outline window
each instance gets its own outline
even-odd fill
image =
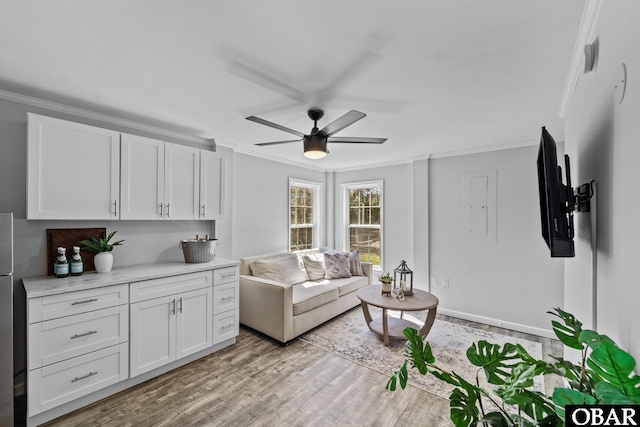
[[[371,262],[374,267],[381,268],[382,264],[382,193],[383,181],[378,181],[344,185],[347,210],[347,227],[349,247],[349,251],[360,250],[360,257],[362,261]]]
[[[319,246],[319,213],[320,209],[319,205],[321,184],[290,179],[289,186],[289,251],[295,251],[309,249]]]

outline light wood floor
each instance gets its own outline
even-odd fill
[[[448,401],[411,386],[395,392],[388,392],[384,389],[388,377],[296,339],[285,346],[242,326],[236,344],[185,366],[50,422],[45,426],[141,426],[394,426],[414,426],[429,427],[450,426]],[[556,341],[442,316],[438,318],[515,336],[533,339],[543,343],[543,354],[562,355],[561,345]]]

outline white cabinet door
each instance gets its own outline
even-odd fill
[[[207,348],[213,344],[213,335],[211,318],[213,313],[212,308],[212,288],[210,287],[184,293],[177,296],[177,348],[176,355],[177,359],[181,358]]]
[[[223,218],[224,186],[224,158],[220,155],[214,152],[201,150],[200,155],[200,219],[214,220]]]
[[[119,200],[120,136],[118,132],[29,113],[28,119],[27,168],[27,219],[119,219]]]
[[[130,304],[130,376],[134,377],[176,360],[176,296],[172,295]]]
[[[131,135],[123,134],[121,144],[121,219],[143,220],[150,219],[164,219],[165,173],[165,143],[158,140]]]
[[[165,218],[172,219],[199,219],[199,184],[200,150],[193,148],[180,145],[167,143],[165,151]]]

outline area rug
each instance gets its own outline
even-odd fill
[[[400,367],[405,359],[403,352],[405,348],[406,339],[391,339],[388,348],[384,344],[381,336],[371,331],[367,326],[361,309],[357,307],[348,312],[300,336],[299,339],[303,341],[383,374],[389,376]],[[474,341],[484,340],[501,346],[508,342],[522,345],[532,357],[542,359],[542,347],[540,343],[512,337],[436,319],[427,339],[431,346],[435,357],[437,366],[448,371],[454,371],[465,379],[475,381],[477,368],[469,363],[466,357],[466,351]],[[421,389],[447,399],[454,387],[429,375],[421,375],[414,369],[410,370],[409,383]],[[418,323],[422,325],[426,316],[421,313],[405,312],[404,318]],[[381,311],[371,306],[371,313],[374,319],[381,316]],[[535,390],[544,391],[544,384],[541,378],[535,385]],[[390,311],[389,315],[398,317],[399,313]],[[489,386],[490,390],[495,386]]]

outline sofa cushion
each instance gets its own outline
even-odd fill
[[[348,253],[328,252],[324,253],[325,273],[325,279],[333,279],[351,277],[349,266],[349,257]]]
[[[317,307],[339,298],[339,291],[337,287],[331,285],[328,280],[322,280],[313,282],[309,281],[296,284],[292,288],[293,316],[298,315]]]
[[[351,278],[347,278],[333,279],[330,281],[331,285],[336,287],[339,292],[339,297],[355,291],[360,288],[369,284],[369,279],[365,276],[352,276]]]
[[[307,273],[300,266],[298,258],[296,254],[291,253],[278,258],[257,260],[251,264],[251,269],[253,276],[288,284],[294,284],[303,282],[309,280]]]
[[[360,252],[358,248],[354,251],[349,253],[349,264],[350,272],[352,276],[363,276],[364,274],[361,265]]]
[[[323,254],[310,254],[303,256],[303,262],[310,280],[319,280],[324,279],[325,275],[325,269],[324,258]]]

